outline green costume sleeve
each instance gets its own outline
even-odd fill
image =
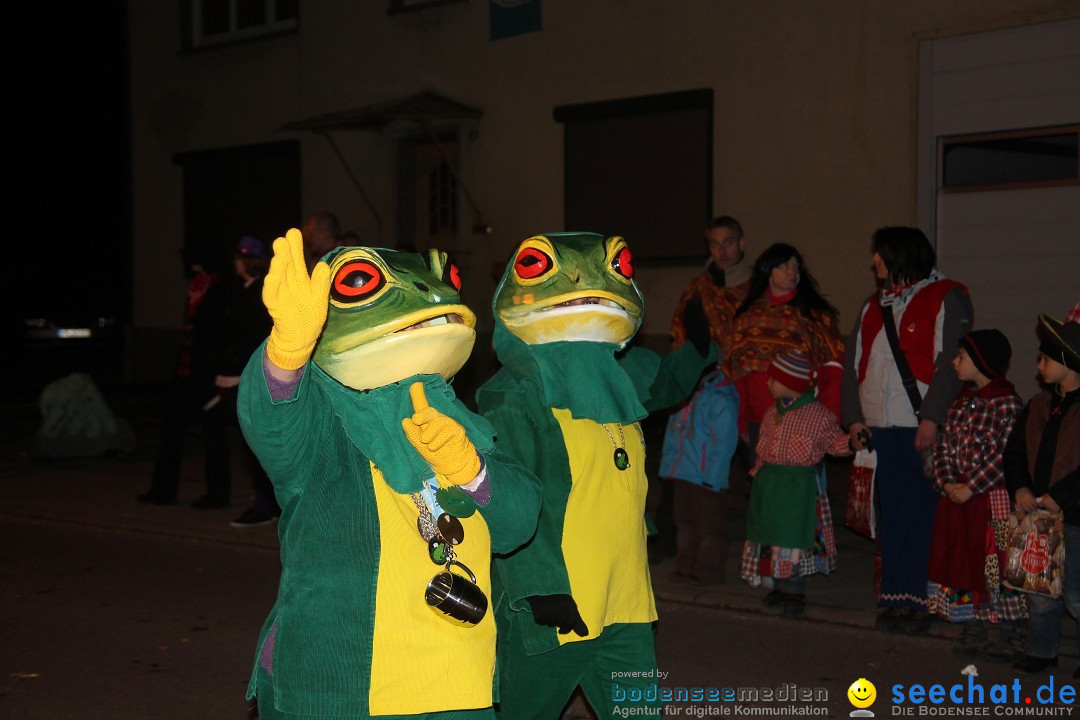
[[[479,510],[490,530],[492,553],[510,553],[531,539],[536,529],[541,507],[541,486],[536,477],[513,458],[497,450],[484,456],[490,487],[490,501]]]
[[[306,474],[295,471],[297,467],[313,467],[316,460],[313,456],[321,444],[310,442],[310,437],[320,437],[325,431],[330,413],[326,411],[330,404],[316,396],[317,392],[310,381],[309,373],[305,373],[288,398],[277,400],[271,398],[263,365],[264,347],[260,346],[252,356],[242,374],[238,394],[238,417],[245,439],[258,457],[274,486],[278,502],[283,506],[294,496],[302,492]],[[323,412],[315,412],[315,408],[322,408]]]
[[[541,415],[542,408],[532,411],[523,403],[514,401],[514,395],[503,395],[503,400],[481,410],[496,429],[496,447],[536,473],[540,481],[543,497],[536,532],[527,543],[511,554],[496,558],[495,566],[502,586],[513,610],[531,610],[523,598],[535,595],[570,594],[570,584],[561,549],[563,523],[570,486],[569,462],[561,440],[562,436],[553,417]]]
[[[678,404],[691,395],[704,370],[717,362],[718,353],[715,344],[710,344],[709,356],[703,358],[690,343],[684,343],[681,347],[662,356],[648,349],[633,346],[617,358],[620,366],[631,379],[642,403],[648,411],[652,412]]]

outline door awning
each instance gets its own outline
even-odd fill
[[[423,125],[438,125],[475,119],[482,117],[481,111],[433,93],[426,91],[406,98],[363,106],[358,108],[321,115],[288,123],[278,129],[285,131],[310,131],[320,133],[348,130],[365,131],[375,131],[397,121],[413,121]]]
[[[280,127],[278,131],[308,131],[320,134],[327,139],[375,220],[378,240],[382,243],[383,225],[382,217],[375,204],[351,169],[343,153],[331,134],[340,131],[380,131],[393,124],[415,125],[447,158],[436,133],[439,129],[458,126],[467,121],[479,119],[482,115],[481,111],[428,91],[401,99],[369,105],[354,109],[321,115],[288,123]],[[483,220],[483,214],[464,181],[457,173],[447,157],[449,167],[477,217],[473,232],[488,234],[492,231]]]

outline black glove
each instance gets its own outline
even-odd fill
[[[685,304],[682,316],[682,322],[687,340],[692,343],[701,357],[707,357],[709,352],[709,345],[711,341],[708,320],[705,314],[701,298],[693,298]]]
[[[541,625],[556,627],[559,634],[566,634],[572,631],[581,637],[587,636],[589,631],[587,626],[578,611],[576,603],[571,595],[565,594],[529,596],[525,598],[531,607],[535,621]]]

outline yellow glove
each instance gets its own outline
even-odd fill
[[[438,474],[442,475],[453,485],[462,485],[473,481],[481,470],[481,462],[474,445],[468,438],[463,427],[458,422],[429,406],[421,381],[410,385],[410,394],[415,414],[402,420],[402,427],[409,441]]]
[[[262,300],[274,322],[266,348],[267,357],[274,365],[286,370],[297,370],[306,363],[321,332],[327,316],[329,300],[329,265],[319,262],[309,278],[305,265],[302,235],[298,229],[289,229],[284,238],[278,238],[273,245],[274,255],[264,282]]]

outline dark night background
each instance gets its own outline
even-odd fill
[[[5,363],[12,362],[21,379],[12,390],[23,395],[35,395],[46,382],[76,370],[90,370],[101,385],[115,384],[122,376],[122,332],[131,317],[131,205],[127,22],[125,2],[107,0],[91,3],[6,3],[4,12],[9,91],[6,117],[10,130],[8,173],[8,223],[2,272],[4,332],[8,339]],[[63,327],[98,325],[97,317],[116,319],[92,341],[51,341],[27,339],[24,318],[44,317]]]

